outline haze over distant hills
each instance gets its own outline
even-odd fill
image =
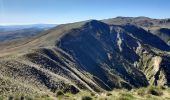
[[[84,90],[96,93],[110,91],[116,88],[120,88],[131,89],[149,86],[150,85],[170,87],[170,19],[153,19],[145,17],[117,17],[117,18],[101,20],[102,21],[95,20],[91,20],[73,23],[59,25],[56,27],[45,31],[38,35],[26,39],[8,43],[8,42],[0,44],[0,80],[5,83],[0,87],[4,91],[0,91],[2,95],[11,94],[24,93],[33,95],[36,94],[42,94],[44,93],[54,95],[55,91],[61,90],[65,93],[70,93],[75,94]],[[30,29],[28,30],[35,31]]]
[[[52,24],[35,24],[31,25],[14,25],[0,26],[0,42],[10,41],[18,39],[29,38],[38,34],[44,31],[57,26],[58,25]]]

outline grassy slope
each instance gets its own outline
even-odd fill
[[[12,95],[9,97],[0,97],[0,100],[4,100],[11,97],[15,99],[16,100],[20,100],[18,99],[25,98],[27,100],[169,100],[170,98],[170,90],[169,88],[165,88],[155,87],[150,86],[150,87],[135,89],[131,90],[119,89],[114,89],[113,91],[102,93],[93,93],[86,91],[82,91],[77,94],[73,94],[69,93],[63,94],[62,91],[56,92],[56,95],[52,95],[48,94],[43,95],[29,96],[24,94],[16,95]]]
[[[60,25],[52,29],[46,31],[38,35],[31,38],[25,39],[21,39],[13,41],[2,43],[0,43],[0,57],[12,55],[14,55],[19,52],[24,52],[30,50],[30,48],[32,49],[36,49],[40,47],[53,46],[55,45],[56,40],[66,33],[68,31],[71,29],[79,27],[85,23],[86,22],[76,22],[78,23],[73,23]],[[49,41],[46,41],[47,40]]]

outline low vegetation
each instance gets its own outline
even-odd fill
[[[33,97],[24,95],[20,95],[5,97],[0,96],[0,100],[7,100],[5,99],[12,100],[57,100],[55,99],[60,100],[170,100],[170,89],[168,88],[162,87],[148,86],[150,87],[135,89],[130,90],[122,89],[114,89],[113,91],[109,92],[98,93],[94,93],[87,91],[82,91],[76,94],[66,93],[61,92],[63,91],[58,91],[57,90],[56,95],[47,95],[37,96]]]

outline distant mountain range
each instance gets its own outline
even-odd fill
[[[18,25],[4,26],[0,26],[0,42],[11,41],[17,40],[18,39],[29,38],[38,34],[44,31],[57,26],[58,25],[50,24],[35,24],[31,25]]]
[[[29,25],[6,25],[2,26],[1,24],[0,28],[0,32],[3,32],[14,31],[22,29],[36,28],[43,29],[47,29],[57,26],[56,24],[33,24]]]
[[[146,17],[118,17],[114,18],[101,20],[104,22],[108,24],[120,25],[124,25],[128,24],[135,25],[141,27],[147,31],[149,31],[153,34],[157,36],[169,45],[170,45],[170,19],[166,18],[168,19],[154,19]]]
[[[13,42],[0,43],[0,80],[5,83],[2,87],[0,84],[0,89],[3,89],[0,94],[15,94],[19,93],[32,94],[43,94],[41,93],[53,94],[57,91],[60,90],[66,93],[72,93],[74,94],[84,90],[94,92],[101,92],[113,90],[115,88],[123,88],[130,89],[149,86],[149,85],[164,86],[170,87],[170,32],[170,23],[169,19],[153,19],[145,17],[117,17],[117,18],[101,20],[91,20],[74,23],[58,25],[57,27],[47,30],[38,35]],[[28,30],[34,31],[34,28]]]

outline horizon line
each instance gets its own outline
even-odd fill
[[[82,20],[75,21],[62,23],[42,23],[44,22],[40,23],[36,22],[38,23],[18,23],[20,24],[16,23],[6,23],[0,24],[0,26],[14,26],[27,25],[39,25],[37,24],[42,25],[46,25],[44,24],[49,25],[57,25],[66,24],[79,22],[83,21],[92,20],[100,20],[98,21],[102,20],[116,18],[120,17],[129,18],[127,17],[131,18],[129,17],[134,18],[143,17],[153,19],[159,19],[157,20],[166,19],[170,19],[170,17],[160,18],[155,18],[157,17],[153,18],[155,17],[140,16],[115,16],[117,17],[113,17],[98,19],[94,19],[96,18]]]

